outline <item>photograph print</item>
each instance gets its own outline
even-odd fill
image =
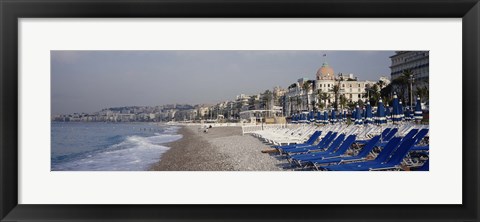
[[[324,171],[429,171],[429,51],[243,50],[198,50],[112,51],[52,50],[51,58],[51,171],[315,171],[320,174]]]

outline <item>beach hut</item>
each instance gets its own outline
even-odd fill
[[[420,97],[417,97],[417,101],[416,102],[414,116],[415,120],[419,122],[423,119],[423,115],[421,107],[421,102]]]

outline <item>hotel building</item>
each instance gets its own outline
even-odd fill
[[[428,81],[429,77],[429,51],[396,51],[394,55],[390,57],[391,61],[391,67],[390,65],[391,73],[391,79],[393,80],[401,76],[404,72],[408,70],[412,71],[414,79],[413,84],[413,93],[415,94],[416,88],[429,87]]]
[[[297,112],[312,110],[314,109],[313,104],[326,103],[327,107],[332,107],[335,100],[335,95],[332,90],[335,85],[339,85],[339,91],[338,96],[344,95],[348,102],[356,102],[361,99],[363,99],[366,92],[365,88],[376,83],[373,81],[360,80],[352,74],[336,76],[333,67],[329,66],[325,61],[317,71],[315,80],[309,80],[305,78],[301,78],[295,83],[290,86],[285,94],[285,103],[284,107],[285,115],[289,116]],[[328,98],[324,102],[319,99],[319,93],[326,93]],[[311,85],[306,92],[304,85],[306,83],[310,83]],[[389,81],[385,77],[381,77],[382,81]]]

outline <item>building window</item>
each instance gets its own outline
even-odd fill
[[[361,87],[361,84],[358,84],[358,87]]]
[[[342,87],[345,87],[345,84],[342,84]]]
[[[330,84],[328,84],[328,87],[330,87]]]

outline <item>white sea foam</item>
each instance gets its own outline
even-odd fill
[[[148,137],[134,136],[129,136],[119,143],[111,146],[103,150],[90,153],[81,158],[69,161],[56,166],[54,170],[59,170],[94,171],[124,171],[147,170],[154,163],[158,161],[162,154],[170,148],[160,144],[168,143],[182,138],[182,135],[172,134],[155,134],[155,136]],[[169,132],[175,132],[177,131],[173,129]]]

